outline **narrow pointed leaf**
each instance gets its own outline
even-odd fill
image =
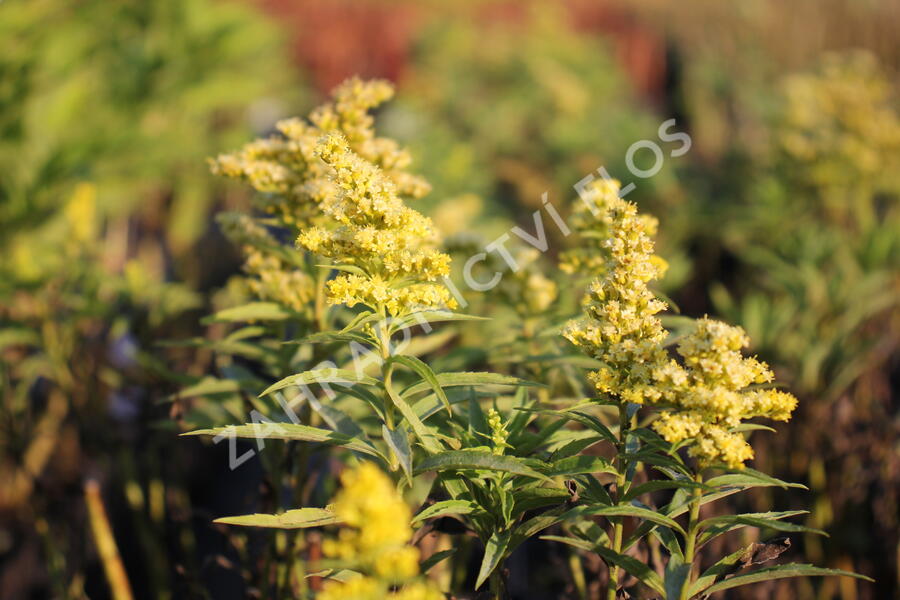
[[[448,415],[452,416],[452,410],[450,402],[435,374],[429,366],[421,360],[415,357],[409,356],[395,356],[390,359],[391,362],[395,362],[403,365],[411,369],[429,384],[434,392],[446,408]]]
[[[870,582],[874,580],[866,576],[844,570],[823,568],[807,564],[790,563],[761,569],[748,573],[733,576],[709,587],[705,590],[705,594],[712,594],[721,591],[754,583],[783,578],[817,576],[842,576],[862,579]]]
[[[466,500],[446,500],[435,503],[416,514],[412,520],[413,524],[423,521],[430,518],[434,518],[452,514],[459,515],[471,514],[482,510],[476,503]]]
[[[276,303],[264,302],[254,302],[223,310],[216,313],[203,321],[206,323],[213,322],[269,321],[276,321],[285,320],[296,315],[293,312]]]
[[[485,552],[477,578],[475,588],[476,590],[480,588],[490,575],[500,564],[504,557],[510,536],[510,530],[500,532],[495,532],[487,542],[485,548]]]
[[[372,378],[348,369],[327,368],[323,369],[316,369],[289,376],[272,385],[258,396],[263,397],[273,392],[293,386],[298,386],[317,383],[351,384],[360,383],[367,385],[378,385],[378,381]]]
[[[604,546],[595,546],[594,551],[609,564],[621,567],[630,574],[636,577],[646,585],[655,591],[661,594],[665,594],[665,588],[662,580],[659,575],[643,562],[633,557],[615,552],[611,549]]]
[[[412,485],[412,452],[409,443],[408,434],[405,428],[401,426],[393,430],[384,425],[382,427],[383,436],[385,441],[392,451],[404,473],[410,486]]]
[[[420,563],[420,570],[422,574],[426,574],[430,570],[439,563],[449,557],[455,554],[457,550],[455,547],[444,551],[437,552]]]
[[[664,525],[683,534],[684,530],[674,519],[648,509],[630,505],[616,505],[612,506],[587,506],[577,507],[569,511],[564,517],[566,519],[577,517],[590,516],[604,516],[608,517],[619,516],[628,516],[643,519],[657,524]]]
[[[277,439],[289,441],[304,441],[331,444],[380,458],[384,458],[371,444],[363,440],[350,437],[334,431],[296,424],[288,423],[250,423],[244,425],[220,427],[209,429],[197,430],[181,434],[185,436],[203,435],[232,437],[254,439]]]
[[[318,508],[300,508],[286,511],[280,514],[253,514],[219,518],[213,522],[231,525],[283,529],[294,529],[325,526],[341,522],[331,510]]]
[[[436,377],[441,387],[490,385],[519,386],[541,386],[542,384],[536,383],[510,376],[487,372],[456,372],[436,374]],[[431,385],[425,382],[420,382],[409,387],[401,392],[404,397],[431,389]]]
[[[547,478],[539,472],[526,465],[522,460],[515,457],[494,455],[490,452],[474,450],[461,450],[457,451],[448,451],[428,457],[419,463],[415,470],[416,474],[428,471],[467,470],[482,470],[504,472],[539,479],[546,480]]]

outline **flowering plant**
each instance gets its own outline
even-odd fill
[[[786,421],[797,404],[793,396],[770,387],[774,375],[765,363],[740,353],[749,341],[741,329],[707,318],[681,321],[678,335],[669,334],[660,315],[668,306],[650,287],[665,271],[665,262],[654,254],[655,220],[639,215],[635,205],[619,197],[618,183],[604,182],[589,209],[596,223],[581,215],[587,246],[563,257],[566,268],[595,276],[583,305],[583,317],[565,327],[562,335],[588,356],[592,391],[580,400],[552,376],[553,367],[530,370],[533,381],[503,373],[442,370],[439,354],[423,361],[436,347],[411,334],[413,327],[430,332],[434,323],[477,320],[454,311],[458,300],[445,283],[450,264],[431,221],[405,203],[427,191],[426,183],[405,171],[410,159],[393,142],[375,137],[367,110],[390,95],[387,83],[352,80],[336,90],[335,101],[313,112],[309,121],[292,120],[279,125],[283,137],[254,143],[237,154],[216,159],[214,169],[246,180],[265,194],[262,207],[284,227],[298,227],[297,248],[284,249],[266,230],[272,219],[231,218],[241,226],[241,239],[304,272],[267,278],[251,268],[253,294],[277,301],[268,314],[255,305],[230,314],[249,320],[313,310],[301,334],[282,330],[282,346],[303,349],[325,346],[329,361],[286,376],[262,389],[257,400],[277,399],[289,420],[263,420],[190,432],[195,435],[290,440],[339,448],[348,465],[341,478],[343,489],[332,506],[295,508],[276,515],[247,515],[220,520],[228,524],[298,530],[341,524],[346,528],[321,546],[326,559],[313,557],[311,536],[305,536],[305,564],[325,568],[295,579],[290,588],[322,598],[433,598],[441,595],[419,576],[444,561],[455,562],[456,548],[430,554],[421,563],[414,547],[430,533],[475,536],[483,549],[473,584],[476,590],[487,584],[492,598],[508,597],[505,559],[524,543],[559,542],[573,549],[569,563],[575,580],[583,556],[594,552],[606,565],[607,598],[613,599],[638,588],[655,597],[688,599],[767,579],[803,575],[856,575],[807,565],[784,564],[746,572],[741,570],[776,558],[790,542],[754,544],[722,557],[701,573],[700,549],[724,533],[747,527],[783,532],[814,532],[787,520],[803,510],[701,517],[701,506],[755,487],[791,485],[743,466],[754,455],[745,435],[767,427],[747,420],[760,417]],[[646,561],[633,555],[639,547],[655,550]],[[322,586],[305,585],[308,575],[329,580]],[[517,309],[521,315],[547,307],[524,304]],[[527,289],[532,273],[519,280]],[[311,409],[297,415],[297,405]]]

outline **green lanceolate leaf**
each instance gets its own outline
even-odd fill
[[[542,384],[536,383],[510,376],[487,372],[455,372],[437,374],[436,378],[441,387],[492,385],[515,386],[541,386]],[[420,382],[405,389],[401,394],[405,397],[431,389],[431,384],[424,382]]]
[[[708,587],[713,584],[718,577],[725,575],[735,570],[735,564],[739,562],[741,558],[747,552],[748,548],[742,548],[721,559],[705,571],[689,586],[688,595],[691,599]]]
[[[458,451],[447,451],[428,457],[419,463],[415,470],[416,474],[428,471],[469,470],[479,470],[503,472],[539,479],[546,480],[545,476],[528,466],[520,459],[508,456],[498,456],[490,452],[474,450],[460,450]]]
[[[617,474],[616,470],[606,459],[597,456],[577,455],[558,460],[548,465],[544,472],[548,477],[599,473],[606,473]]]
[[[367,436],[352,418],[340,410],[321,402],[316,398],[310,397],[309,401],[310,405],[322,418],[330,428],[339,433],[352,438],[358,438],[363,440],[367,440]]]
[[[452,410],[451,405],[437,377],[430,367],[420,359],[410,356],[393,356],[388,361],[401,364],[409,368],[419,375],[429,385],[445,407],[449,415],[452,416]]]
[[[729,487],[738,487],[747,489],[755,487],[775,487],[790,488],[807,489],[805,485],[794,483],[786,482],[749,468],[746,468],[739,472],[726,474],[714,477],[704,482],[707,486],[714,488]]]
[[[567,501],[571,498],[570,492],[564,489],[541,487],[527,486],[513,491],[514,500],[515,498],[513,516],[516,517],[528,511],[548,506],[557,505]]]
[[[466,500],[446,500],[435,503],[419,512],[412,520],[413,524],[418,523],[430,518],[440,517],[452,514],[455,515],[463,515],[481,511],[482,509],[474,502]]]
[[[335,332],[320,332],[305,337],[296,341],[284,342],[287,344],[302,344],[344,342],[356,342],[362,344],[372,343],[370,339],[360,333],[350,332],[343,333]]]
[[[254,514],[220,518],[213,522],[232,525],[282,529],[294,529],[316,527],[335,524],[341,522],[334,513],[327,509],[315,508],[300,508],[286,511],[280,514]]]
[[[422,574],[425,574],[442,561],[448,558],[456,553],[456,548],[452,548],[444,551],[437,552],[420,563],[420,570]]]
[[[442,451],[444,447],[439,440],[424,424],[412,408],[401,395],[396,392],[391,385],[385,384],[385,390],[391,401],[405,419],[426,451],[432,454],[438,453]],[[390,378],[390,366],[387,366],[386,377]]]
[[[874,580],[866,576],[844,570],[823,568],[812,565],[793,563],[764,568],[745,574],[735,575],[705,589],[705,595],[710,595],[720,591],[755,583],[777,579],[795,577],[820,576],[842,576],[862,579],[870,582]]]
[[[648,565],[637,559],[630,556],[618,553],[607,547],[598,545],[593,550],[611,566],[617,566],[622,568],[630,574],[636,577],[646,585],[655,591],[661,594],[665,594],[665,588],[662,580],[656,572],[651,569]]]
[[[666,600],[679,600],[683,589],[688,579],[691,569],[691,565],[685,564],[681,556],[671,556],[665,568],[664,589]]]
[[[243,305],[223,310],[216,313],[207,319],[203,319],[205,323],[211,322],[238,322],[261,321],[276,321],[285,320],[294,316],[296,314],[276,303],[264,302],[253,302]]]
[[[404,426],[400,426],[395,429],[388,428],[386,424],[382,428],[383,436],[385,441],[392,451],[404,473],[410,486],[412,485],[412,452],[409,443],[408,434]]]
[[[527,540],[544,530],[560,522],[565,509],[564,507],[558,507],[546,511],[523,522],[515,527],[509,546],[509,550],[512,551]]]
[[[602,438],[615,443],[619,441],[617,438],[606,425],[603,424],[597,417],[578,411],[573,410],[525,409],[520,409],[543,414],[548,414],[560,417],[564,419],[576,422],[599,434]]]
[[[488,541],[485,546],[485,552],[477,578],[475,589],[478,590],[491,574],[500,564],[504,557],[510,538],[510,530],[500,532],[494,532]]]
[[[623,495],[622,500],[627,502],[644,494],[665,489],[691,489],[699,487],[704,487],[703,485],[688,479],[671,479],[669,480],[654,480],[643,483],[628,489],[628,491]]]
[[[543,536],[539,536],[541,540],[553,541],[571,546],[582,550],[593,551],[594,544],[588,541],[580,539],[561,536],[547,535]]]
[[[628,516],[643,519],[660,525],[664,525],[683,534],[685,530],[673,519],[657,512],[648,509],[630,505],[625,505],[621,504],[612,506],[582,506],[571,509],[567,514],[563,515],[564,519],[588,516],[604,516],[608,517],[619,516]]]
[[[331,444],[380,458],[384,458],[370,443],[360,439],[350,437],[334,431],[290,423],[281,423],[261,422],[192,431],[180,435],[186,436],[205,435],[257,439],[277,439],[291,441],[304,441]]]
[[[378,381],[372,378],[348,369],[326,368],[324,369],[316,369],[289,376],[270,386],[258,396],[261,397],[282,389],[294,386],[299,386],[311,384],[348,384],[361,383],[367,385],[378,385]]]
[[[753,527],[773,529],[777,531],[814,533],[827,536],[826,531],[782,521],[783,519],[798,515],[807,514],[807,511],[784,511],[782,512],[749,513],[738,515],[723,515],[704,520],[698,525],[703,531],[698,541],[701,545],[721,534],[742,527]]]
[[[392,322],[392,331],[398,331],[410,327],[432,323],[440,322],[461,321],[485,321],[491,319],[476,316],[457,313],[447,310],[425,310],[412,313]]]
[[[239,381],[228,379],[220,379],[213,377],[206,377],[198,382],[190,386],[179,391],[175,396],[183,398],[212,395],[226,393],[237,393],[242,389]]]

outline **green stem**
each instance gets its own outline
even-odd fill
[[[489,577],[489,583],[491,595],[495,600],[503,600],[504,596],[504,584],[501,572],[500,571],[502,565],[499,565],[491,574]]]
[[[689,565],[690,569],[680,596],[680,600],[688,600],[688,593],[694,578],[694,566],[693,564],[696,552],[696,544],[699,525],[699,512],[701,503],[702,489],[698,487],[693,490],[690,502],[690,508],[688,528],[686,533],[685,548],[685,564]],[[703,484],[702,472],[698,471],[694,477],[695,482]]]
[[[627,488],[627,461],[622,457],[626,452],[627,435],[631,427],[631,421],[627,415],[627,404],[623,402],[619,404],[619,438],[616,445],[617,453],[615,461],[617,473],[615,489],[613,495],[613,504],[618,504],[620,499]],[[620,570],[618,566],[609,565],[609,576],[607,588],[607,600],[615,600],[618,588]],[[613,523],[613,529],[612,550],[617,553],[621,552],[623,537],[623,517],[616,517]]]
[[[394,404],[391,393],[392,389],[392,375],[394,367],[393,363],[385,363],[385,366],[383,370],[383,385],[385,390],[384,399],[384,408],[386,424],[389,429],[394,430],[393,419]]]

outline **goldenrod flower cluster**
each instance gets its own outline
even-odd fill
[[[771,383],[773,374],[766,364],[752,357],[743,357],[740,350],[749,345],[749,339],[742,328],[706,318],[696,321],[694,329],[679,342],[677,352],[683,359],[683,366],[672,360],[655,374],[655,379],[662,392],[662,401],[674,408],[663,412],[653,426],[668,442],[676,443],[692,437],[696,440],[689,452],[703,464],[722,462],[733,468],[740,468],[745,461],[753,457],[753,450],[740,433],[730,431],[745,419],[764,417],[781,421],[787,421],[798,402],[791,394],[772,389],[747,389],[749,385]]]
[[[656,314],[665,309],[667,305],[656,297],[647,284],[661,275],[661,267],[653,258],[654,244],[647,229],[648,221],[639,217],[635,204],[611,194],[607,199],[607,209],[599,216],[610,234],[603,242],[603,249],[607,256],[604,273],[591,284],[585,310],[587,317],[566,327],[562,335],[589,355],[605,364],[589,376],[598,391],[628,402],[642,403],[658,396],[652,373],[666,361],[667,356],[662,344],[667,334]]]
[[[241,246],[245,256],[243,270],[247,276],[242,280],[252,295],[261,300],[275,302],[299,312],[307,305],[314,295],[314,283],[308,274],[285,260],[283,248],[277,240],[261,225],[249,216],[237,213],[225,213],[219,216],[218,221],[223,232],[231,241]]]
[[[384,80],[365,81],[351,77],[332,92],[333,100],[313,110],[308,121],[296,118],[280,121],[275,125],[280,134],[251,142],[235,153],[221,155],[211,162],[214,173],[242,180],[264,194],[262,202],[265,211],[278,217],[284,224],[304,227],[317,220],[320,214],[319,203],[334,194],[334,184],[328,176],[329,170],[315,153],[321,136],[331,132],[341,132],[356,153],[382,169],[385,177],[393,183],[398,194],[416,198],[425,195],[431,189],[424,180],[405,171],[411,160],[409,154],[391,139],[375,137],[370,110],[391,98],[394,88]]]
[[[572,274],[576,273],[596,277],[606,272],[609,251],[603,246],[610,235],[610,224],[607,211],[619,200],[620,184],[619,180],[602,178],[593,181],[588,187],[584,199],[577,202],[569,221],[572,231],[576,237],[576,247],[561,253],[559,264],[563,271]],[[644,232],[651,238],[657,234],[658,220],[650,215],[638,215],[644,226]],[[664,274],[667,265],[661,257],[653,255],[652,260],[656,261],[661,268],[660,277]]]
[[[638,215],[635,205],[617,197],[610,197],[602,219],[610,235],[602,244],[607,256],[606,271],[591,284],[586,319],[569,325],[563,334],[586,353],[602,362],[603,366],[589,376],[598,391],[624,402],[659,405],[665,408],[653,426],[668,442],[675,443],[694,438],[690,453],[703,465],[721,462],[738,469],[753,455],[752,449],[740,434],[732,431],[742,420],[757,417],[788,420],[797,400],[789,394],[771,389],[746,389],[751,385],[771,382],[773,375],[766,364],[754,358],[743,357],[740,350],[750,343],[743,329],[705,318],[697,321],[693,330],[680,341],[676,350],[683,360],[682,364],[671,358],[664,347],[668,333],[656,315],[667,306],[654,295],[647,285],[660,276],[662,268],[653,255],[652,226]]]
[[[328,582],[318,596],[319,600],[360,600],[364,599],[417,600],[439,600],[444,597],[427,582],[419,580],[418,550],[409,544],[413,532],[410,525],[411,512],[386,475],[375,464],[366,462],[357,468],[345,470],[341,476],[342,488],[335,500],[333,510],[346,527],[341,529],[338,540],[326,540],[322,549],[326,556],[343,562],[363,574],[344,582]]]
[[[819,188],[838,188],[836,202],[848,203],[846,192],[849,187],[863,186],[867,189],[888,183],[895,191],[900,183],[896,177],[900,165],[900,122],[889,80],[880,70],[874,56],[863,52],[830,56],[818,73],[791,76],[785,83],[786,107],[782,122],[778,125],[778,138],[793,171],[798,171],[803,181],[812,183]],[[829,207],[851,211],[853,206]]]
[[[445,287],[435,281],[449,273],[450,257],[436,249],[438,238],[430,220],[406,205],[398,194],[396,185],[378,166],[351,150],[346,138],[337,132],[324,137],[316,149],[317,155],[331,168],[329,175],[334,190],[319,204],[323,213],[331,218],[335,227],[331,229],[315,226],[304,229],[298,238],[298,244],[311,252],[330,258],[337,264],[358,267],[357,271],[339,275],[327,285],[331,303],[343,303],[351,306],[361,303],[378,310],[383,307],[394,316],[422,307],[455,306],[455,302]]]
[[[294,118],[280,121],[276,126],[280,134],[253,141],[234,153],[221,155],[211,162],[214,173],[245,181],[262,194],[259,201],[268,217],[264,224],[285,228],[299,227],[309,232],[309,247],[326,252],[316,241],[315,232],[339,238],[341,233],[311,227],[329,222],[344,191],[333,167],[322,160],[319,143],[330,131],[342,134],[357,160],[375,173],[369,181],[382,181],[397,204],[400,196],[416,198],[424,195],[431,189],[424,180],[405,171],[411,156],[391,139],[375,137],[370,110],[390,98],[394,91],[388,82],[377,80],[365,82],[353,77],[336,88],[331,101],[313,110],[308,120]],[[226,215],[221,222],[227,235],[243,247],[246,257],[247,288],[259,299],[274,301],[299,311],[314,296],[314,283],[309,275],[285,258],[284,247],[270,235],[260,220],[244,215]],[[398,279],[391,273],[414,271],[429,280],[447,271],[439,256],[428,265],[423,253],[402,253],[387,253],[386,273],[376,272],[373,277],[342,277],[331,284],[331,301],[352,304],[364,298],[395,307],[416,304],[451,304],[440,290],[430,284],[413,285],[400,290],[394,289]],[[374,227],[360,229],[354,239],[358,246],[346,249],[352,253],[363,251],[376,255],[392,245],[412,249],[413,245],[407,240],[388,240],[390,233],[396,238],[400,228],[409,223],[399,223],[391,232]],[[427,220],[416,213],[419,217],[418,229],[410,230],[409,237],[414,238],[428,228]],[[404,263],[399,268],[391,260]],[[404,262],[417,259],[421,264]]]

